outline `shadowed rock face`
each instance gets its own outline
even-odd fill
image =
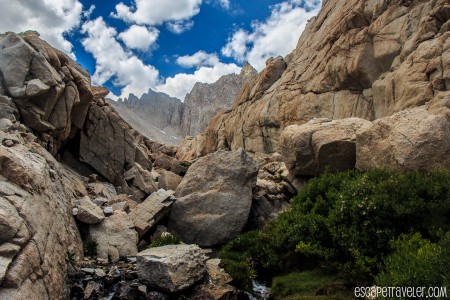
[[[195,139],[201,145],[193,144],[193,140],[186,141],[190,146],[183,144],[182,151],[204,155],[219,149],[237,149],[241,147],[250,153],[261,154],[273,153],[279,150],[279,136],[284,128],[292,124],[301,125],[315,118],[340,119],[354,117],[370,120],[382,118],[412,107],[427,104],[432,113],[446,114],[449,106],[448,102],[450,85],[449,3],[445,0],[399,1],[365,0],[330,1],[324,2],[320,14],[309,22],[298,43],[297,47],[285,62],[280,58],[269,60],[265,69],[254,79],[246,84],[237,98],[233,110],[215,117],[205,130],[202,138]],[[183,153],[178,153],[179,157],[184,157]]]

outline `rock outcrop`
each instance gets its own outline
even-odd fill
[[[315,118],[341,119],[353,117],[372,120],[389,116],[406,109],[426,104],[438,114],[448,115],[450,91],[450,60],[449,3],[445,0],[395,1],[367,0],[335,1],[325,1],[319,15],[308,23],[293,53],[284,60],[280,58],[268,60],[266,68],[254,79],[247,83],[237,98],[232,110],[215,117],[211,122],[201,138],[191,141],[190,149],[186,144],[179,156],[198,154],[203,155],[221,149],[237,149],[243,147],[247,152],[259,155],[273,153],[279,150],[279,138],[283,129],[290,125],[301,125]]]
[[[349,118],[340,120],[320,119],[316,119],[302,125],[292,125],[285,128],[281,134],[279,144],[280,152],[287,167],[293,175],[310,176],[321,174],[327,169],[334,172],[352,169],[355,167],[356,159],[356,132],[370,126],[371,122],[363,119],[355,118]]]
[[[27,32],[22,34],[8,33],[0,35],[0,201],[0,299],[59,299],[64,298],[64,284],[69,265],[83,259],[81,237],[95,240],[98,244],[98,253],[101,258],[117,261],[120,257],[137,254],[138,235],[130,218],[127,213],[143,199],[158,189],[152,174],[153,165],[160,167],[166,166],[178,174],[184,174],[186,170],[175,157],[173,149],[149,140],[131,128],[104,99],[109,92],[106,88],[91,86],[89,74],[70,58],[41,40],[36,32]],[[70,170],[62,165],[60,160],[73,167],[78,171]],[[80,233],[76,225],[75,218],[80,226]],[[90,178],[81,177],[78,172]]]
[[[8,101],[12,98],[25,124],[36,131],[41,144],[55,156],[65,141],[83,127],[90,103],[93,97],[91,89],[89,73],[63,53],[53,48],[39,38],[36,32],[27,32],[20,36],[13,33],[7,33],[0,36],[1,57],[0,62],[0,70],[2,85],[1,91],[3,101]]]
[[[61,166],[54,158],[38,144],[35,136],[30,132],[25,130],[19,122],[15,122],[13,126],[7,131],[0,131],[0,298],[16,300],[23,299],[61,299],[64,293],[64,282],[69,264],[67,260],[69,255],[76,258],[82,258],[82,244],[79,232],[72,216],[72,205],[71,200],[84,196],[87,192],[82,179],[71,170]]]
[[[214,246],[222,244],[241,232],[247,221],[251,206],[252,189],[255,187],[258,168],[258,164],[241,149],[235,152],[225,151],[220,151],[208,155],[200,159],[191,165],[187,173],[175,192],[177,199],[173,206],[169,216],[169,229],[173,230],[184,242],[197,244],[201,246]]]
[[[450,120],[442,115],[434,115],[429,112],[423,107],[419,107],[399,112],[389,117],[377,119],[371,126],[362,128],[357,132],[356,139],[356,168],[363,170],[368,170],[377,167],[386,167],[399,170],[430,170],[438,168],[445,168],[450,169]]]

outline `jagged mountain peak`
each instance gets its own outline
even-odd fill
[[[256,75],[258,73],[256,69],[252,66],[251,65],[249,62],[245,62],[243,66],[239,75],[242,76],[247,76]]]

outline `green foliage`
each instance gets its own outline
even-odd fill
[[[159,247],[167,245],[176,245],[181,243],[181,240],[177,237],[170,234],[168,234],[157,238],[153,239],[150,244],[149,247]]]
[[[97,256],[97,251],[98,243],[94,240],[86,240],[84,244],[84,255],[93,258]]]
[[[450,287],[450,232],[438,243],[431,243],[429,240],[425,239],[418,233],[410,235],[402,235],[396,240],[392,242],[394,250],[385,260],[386,269],[376,276],[376,283],[380,286],[445,286]]]
[[[281,299],[299,299],[314,298],[314,299],[323,297],[325,299],[352,299],[352,296],[342,279],[335,275],[327,274],[317,270],[311,270],[313,271],[296,272],[274,278],[272,282],[271,297],[276,300]]]
[[[221,256],[229,262],[249,262],[258,275],[286,274],[286,272],[307,270],[321,266],[330,266],[336,271],[345,273],[349,282],[361,284],[371,284],[378,273],[383,270],[385,257],[391,253],[394,247],[391,241],[397,239],[400,235],[418,232],[433,243],[438,242],[450,228],[450,171],[444,170],[427,173],[413,172],[403,173],[385,170],[374,170],[364,173],[352,171],[323,175],[310,181],[294,199],[292,207],[281,215],[260,232],[252,232],[241,235],[224,247]]]
[[[223,247],[219,255],[222,260],[222,265],[228,274],[230,274],[234,280],[235,285],[246,290],[251,290],[252,286],[252,280],[256,275],[254,263],[254,259],[258,259],[261,254],[257,252],[262,247],[258,241],[260,232],[256,231],[251,231],[240,235]]]

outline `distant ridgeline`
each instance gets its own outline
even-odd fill
[[[189,136],[198,134],[208,125],[210,121],[218,112],[228,110],[232,108],[234,101],[241,88],[252,76],[256,76],[256,70],[247,63],[243,67],[240,74],[231,74],[223,76],[217,81],[211,84],[203,83],[196,83],[191,92],[187,94],[184,103],[179,99],[171,97],[164,93],[154,91],[150,89],[139,98],[131,93],[128,98],[120,99],[116,102],[110,101],[124,119],[140,132],[155,140],[169,144],[179,144],[183,136]]]

